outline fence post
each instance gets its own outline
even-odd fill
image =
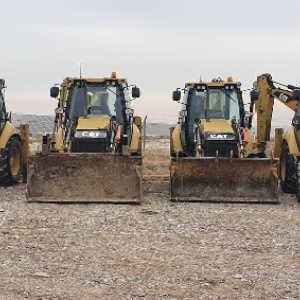
[[[143,125],[143,152],[145,151],[146,145],[146,134],[147,118],[147,114],[144,118]]]

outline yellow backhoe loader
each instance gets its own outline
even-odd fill
[[[275,136],[274,156],[279,158],[278,169],[280,184],[282,191],[286,193],[296,193],[297,201],[300,202],[300,180],[299,176],[300,172],[299,160],[300,154],[300,109],[299,105],[300,97],[300,92],[299,88],[292,85],[287,85],[274,81],[270,74],[263,74],[257,77],[257,81],[255,83],[255,88],[251,93],[251,102],[250,111],[253,111],[254,104],[257,115],[258,136],[257,137],[260,151],[265,152],[266,144],[270,139],[270,135],[269,137],[273,108],[275,99],[290,108],[295,113],[291,123],[291,126],[284,134],[282,129],[277,129]],[[266,135],[263,133],[269,133]]]
[[[170,198],[174,201],[252,202],[268,202],[277,203],[279,199],[276,170],[274,168],[274,159],[266,157],[265,153],[259,152],[250,130],[251,126],[251,114],[245,111],[240,82],[234,82],[230,76],[226,81],[216,78],[209,82],[193,82],[185,84],[181,110],[180,109],[178,124],[170,130],[171,137],[170,149],[171,153],[170,176]],[[181,98],[181,89],[176,89],[173,93],[173,100],[178,102]]]
[[[27,124],[21,125],[17,129],[10,121],[10,114],[6,110],[6,108],[3,90],[5,89],[5,80],[0,78],[0,185],[4,186],[16,184],[22,177],[25,183],[27,178],[26,173],[27,168],[26,167],[29,150],[29,127]]]
[[[50,89],[50,96],[58,100],[58,106],[56,110],[54,127],[52,135],[44,135],[40,153],[29,157],[28,166],[27,201],[46,202],[92,202],[137,203],[141,201],[142,193],[142,180],[141,169],[142,165],[141,146],[141,118],[133,115],[132,100],[140,96],[140,90],[135,86],[128,85],[127,79],[117,78],[115,71],[110,77],[104,78],[65,78],[60,87],[55,86]],[[132,98],[128,95],[130,90]]]

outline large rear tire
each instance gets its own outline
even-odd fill
[[[4,185],[6,186],[15,184],[19,182],[22,175],[23,165],[23,155],[21,142],[19,141],[17,137],[11,137],[8,142],[4,150],[2,151],[0,159],[0,185]]]
[[[280,183],[282,191],[286,193],[296,193],[296,174],[297,170],[296,169],[294,157],[290,154],[288,146],[285,142],[282,147],[282,151],[281,153],[279,169]]]

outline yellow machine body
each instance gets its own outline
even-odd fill
[[[15,184],[19,182],[22,177],[24,183],[27,178],[26,173],[26,169],[27,161],[29,150],[29,127],[27,124],[23,124],[16,128],[10,121],[10,115],[7,113],[3,91],[5,87],[5,80],[0,78],[0,185],[11,185]]]
[[[176,201],[201,201],[224,202],[265,202],[276,203],[279,199],[276,170],[274,170],[274,159],[258,156],[256,145],[250,130],[251,124],[247,113],[244,109],[244,104],[241,96],[240,83],[230,80],[224,81],[218,78],[210,82],[186,83],[178,124],[171,131],[170,199]],[[173,100],[178,100],[178,91],[174,91]]]
[[[275,128],[275,137],[274,156],[279,159],[277,166],[280,185],[283,192],[290,193],[296,193],[297,201],[300,202],[300,183],[298,162],[300,155],[300,108],[299,104],[300,98],[300,88],[292,85],[287,85],[274,81],[270,74],[263,74],[257,77],[257,81],[254,83],[255,89],[252,93],[251,102],[257,112],[257,121],[258,133],[257,140],[260,151],[266,151],[267,142],[270,141],[270,132],[273,108],[275,100],[290,108],[294,113],[290,128],[285,133],[282,128]]]
[[[98,202],[127,203],[139,203],[142,198],[142,189],[141,118],[133,115],[128,91],[129,87],[125,79],[119,79],[113,76],[108,78],[66,78],[62,84],[58,92],[56,88],[52,90],[53,96],[58,97],[58,107],[52,136],[43,136],[42,153],[29,157],[27,192],[27,201],[48,202]],[[132,93],[134,98],[139,96],[139,92],[136,87]]]

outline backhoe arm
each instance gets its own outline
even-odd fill
[[[275,86],[270,74],[264,74],[257,77],[257,80],[254,84],[254,91],[251,92],[251,105],[250,110],[253,109],[253,105],[255,105],[255,111],[257,114],[257,144],[259,153],[264,154],[266,149],[266,144],[270,139],[271,125],[273,110],[274,102],[274,98],[280,102],[291,109],[291,110],[296,111],[297,106],[297,102],[294,98],[293,94],[293,90],[298,89],[294,86],[290,85],[286,85],[275,82],[288,88],[288,89],[279,88]]]

